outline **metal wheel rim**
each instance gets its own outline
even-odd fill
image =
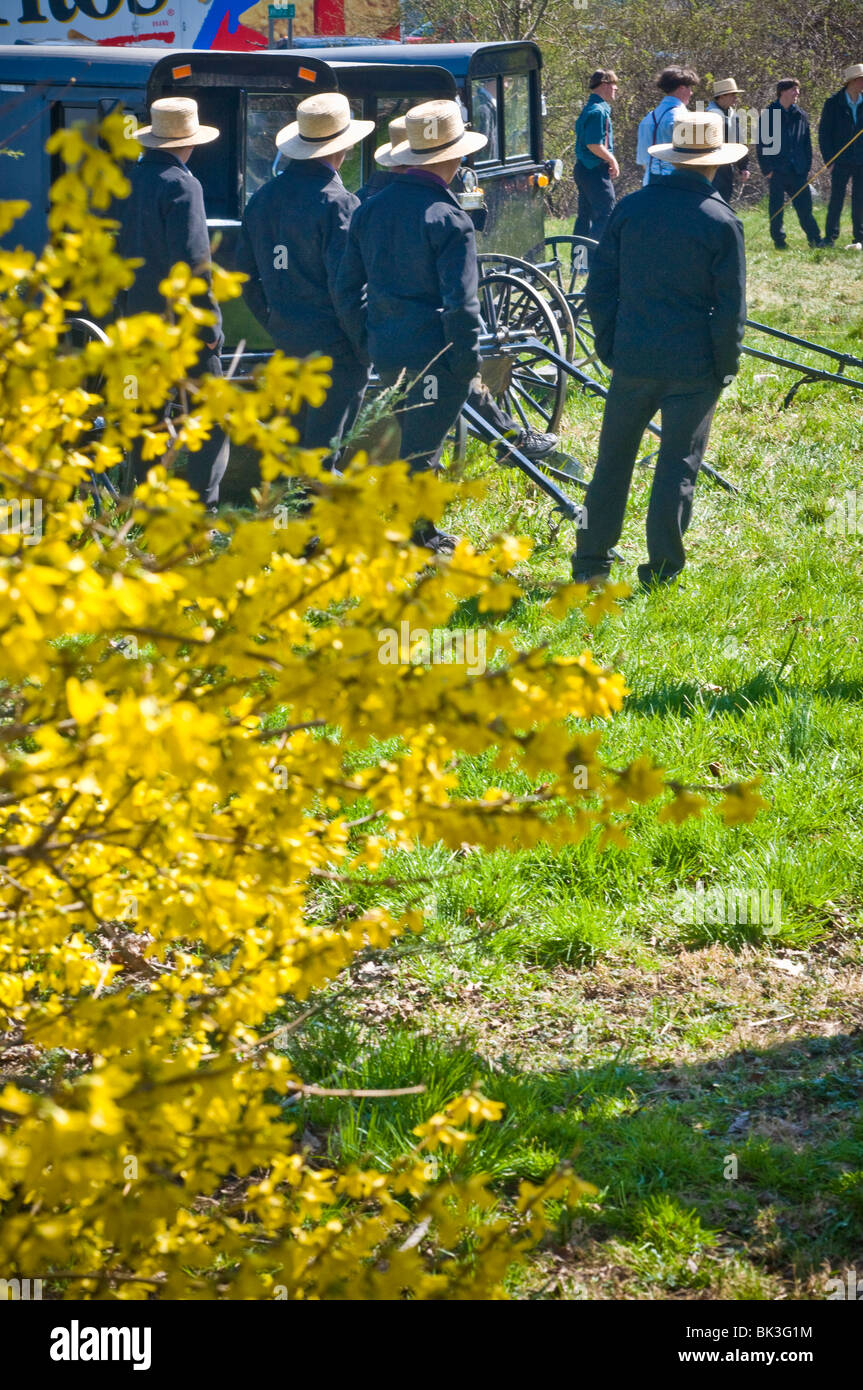
[[[505,350],[508,332],[531,331],[540,342],[546,342],[557,355],[564,357],[563,342],[557,320],[545,298],[525,278],[503,272],[492,272],[482,277],[478,287],[481,312],[486,329],[491,335],[500,334],[500,347]],[[562,415],[566,394],[567,380],[563,371],[546,357],[546,373],[541,372],[543,352],[526,348],[519,352],[514,344],[512,354],[518,358],[509,387],[497,397],[500,404],[520,424],[556,433]]]

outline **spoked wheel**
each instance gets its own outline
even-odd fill
[[[128,496],[133,487],[131,456],[127,452],[118,466],[100,475],[91,472],[89,487],[97,513],[102,510],[101,490],[114,500],[121,496]],[[73,350],[83,350],[88,343],[96,341],[107,344],[109,340],[102,327],[85,318],[75,317],[66,322],[65,345]],[[91,394],[102,396],[103,378],[101,374],[85,379],[84,388]],[[95,417],[90,437],[96,437],[104,431],[104,420],[100,417]]]
[[[566,299],[574,321],[574,346],[569,358],[574,364],[602,381],[608,378],[608,371],[596,356],[594,332],[584,303],[584,292],[592,254],[599,243],[590,238],[560,235],[547,238],[529,251],[527,259],[552,281]]]
[[[480,311],[483,322],[483,380],[503,410],[509,413],[521,428],[529,426],[547,432],[556,432],[563,412],[567,382],[565,371],[548,355],[548,349],[564,358],[564,346],[557,320],[548,300],[523,277],[499,271],[490,271],[479,282]]]
[[[570,306],[560,285],[536,264],[529,260],[503,254],[483,252],[477,256],[481,276],[498,271],[524,278],[549,301],[560,330],[564,348],[564,356],[571,361],[576,345],[575,324]]]
[[[527,253],[526,259],[551,279],[568,300],[583,293],[592,253],[599,243],[591,238],[568,235],[558,235],[545,238]]]

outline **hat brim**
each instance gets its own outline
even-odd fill
[[[298,122],[292,122],[277,133],[275,141],[276,147],[284,157],[294,159],[306,159],[321,157],[348,149],[361,142],[374,128],[375,123],[370,120],[351,120],[349,126],[339,134],[326,141],[308,141],[300,135]]]
[[[714,167],[737,162],[749,153],[747,145],[735,142],[730,142],[706,151],[691,152],[679,149],[670,143],[656,145],[648,147],[648,154],[669,163],[690,167]]]
[[[389,157],[390,165],[421,167],[438,163],[445,163],[478,151],[487,145],[488,137],[480,132],[467,131],[454,143],[442,148],[426,150],[413,150],[407,140],[392,148]]]
[[[845,85],[859,78],[863,77],[863,63],[857,65],[853,65],[847,69],[843,75],[843,80]]]
[[[141,145],[147,148],[181,148],[209,143],[218,138],[221,133],[219,129],[211,126],[201,125],[194,134],[181,137],[165,138],[153,135],[152,126],[142,127],[136,133],[135,137]]]
[[[732,88],[727,88],[720,92],[713,91],[713,100],[716,100],[720,97],[730,95],[743,95],[743,91],[736,87]]]
[[[374,161],[385,168],[393,167],[393,162],[390,156],[394,146],[392,142],[387,142],[376,149],[374,153]]]

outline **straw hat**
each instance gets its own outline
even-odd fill
[[[392,150],[398,143],[405,143],[407,138],[406,127],[406,120],[403,116],[395,118],[388,123],[389,142],[382,145],[375,151],[374,157],[375,161],[385,167],[391,167],[392,162],[390,156]]]
[[[178,148],[209,143],[219,137],[220,131],[215,127],[199,124],[197,101],[187,97],[166,97],[154,101],[150,107],[151,125],[137,129],[136,137],[140,144],[148,148]]]
[[[374,121],[352,119],[348,99],[340,93],[320,93],[302,100],[297,107],[297,120],[278,131],[275,141],[277,148],[284,157],[297,160],[308,159],[337,153],[355,145],[374,129]]]
[[[458,103],[452,100],[438,99],[425,102],[410,109],[405,116],[407,140],[392,148],[389,157],[391,166],[426,166],[448,161],[477,151],[487,145],[487,137],[481,133],[466,130]]]
[[[678,108],[675,112],[672,136],[672,142],[649,147],[649,154],[670,163],[694,168],[718,166],[736,162],[748,153],[748,148],[744,143],[724,142],[724,122],[720,112],[682,110]]]
[[[843,77],[843,82],[846,85],[856,78],[863,78],[863,63],[860,63],[851,65],[844,70]]]
[[[720,96],[731,94],[742,95],[741,91],[737,86],[735,79],[730,78],[713,81],[713,97],[716,98]]]

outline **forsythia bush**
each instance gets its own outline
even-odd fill
[[[591,660],[516,651],[504,634],[494,637],[484,675],[453,665],[386,664],[377,659],[381,628],[444,627],[459,600],[478,597],[481,612],[505,612],[519,592],[507,573],[529,547],[506,537],[482,555],[463,542],[450,560],[430,569],[408,539],[415,516],[438,517],[451,488],[361,456],[341,478],[297,450],[291,414],[326,391],[326,363],[271,359],[248,390],[224,378],[185,389],[186,410],[165,425],[161,408],[196,358],[196,276],[178,265],[165,285],[174,321],[146,315],[118,322],[81,352],[65,347],[65,324],[79,312],[105,318],[131,273],[114,255],[106,208],[127,187],[117,159],[131,152],[118,116],[100,128],[110,153],[71,131],[52,137],[67,170],[55,186],[46,251],[0,253],[0,552],[0,1074],[0,1276],[42,1277],[68,1297],[283,1298],[499,1297],[506,1268],[547,1229],[547,1201],[574,1198],[585,1185],[563,1170],[501,1207],[482,1178],[434,1177],[427,1156],[442,1145],[459,1154],[477,1123],[496,1120],[502,1107],[470,1091],[416,1129],[416,1145],[388,1172],[317,1167],[294,1141],[285,1103],[305,1087],[266,1036],[274,1011],[330,982],[360,952],[421,926],[418,911],[395,919],[382,910],[326,927],[310,919],[308,901],[321,877],[368,877],[388,852],[424,841],[508,845],[580,837],[598,821],[615,840],[619,810],[664,789],[647,759],[614,773],[596,763],[597,736],[569,732],[567,718],[611,715],[624,697],[623,681]],[[224,523],[230,539],[211,545],[204,511],[190,490],[158,465],[199,444],[214,422],[260,451],[265,482],[258,514]],[[96,515],[84,483],[112,466],[140,433],[155,470],[127,504]],[[534,777],[535,793],[520,799],[491,786],[479,802],[459,796],[457,755],[488,750]],[[318,496],[309,515],[286,524],[273,479],[304,473]],[[589,788],[574,811],[561,801],[575,765],[590,767]],[[738,787],[725,798],[729,818],[749,817],[758,797]],[[704,803],[681,789],[666,809],[678,819]],[[386,744],[389,751],[357,773],[349,754]],[[559,614],[587,596],[568,585],[551,602]],[[23,205],[0,203],[0,232],[11,228]],[[237,296],[237,279],[216,271],[218,297]],[[41,526],[25,532],[8,519],[41,510]]]

